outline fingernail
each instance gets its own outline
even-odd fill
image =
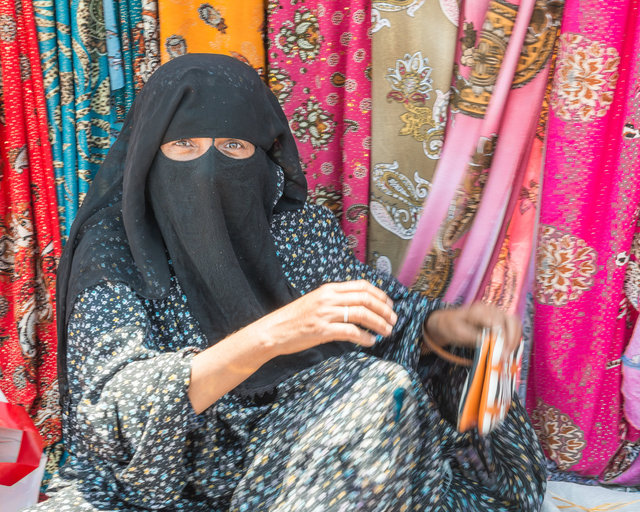
[[[394,325],[397,321],[398,317],[396,313],[395,315],[395,312],[392,312],[391,319],[391,324]]]
[[[374,345],[376,340],[376,336],[374,335],[369,335],[369,338],[370,346],[372,346]]]
[[[392,309],[394,304],[393,302],[390,298],[387,297],[386,302]]]
[[[389,324],[387,324],[386,329],[386,334],[387,336],[391,334],[392,332],[393,326]]]

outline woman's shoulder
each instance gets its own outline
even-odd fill
[[[72,307],[71,318],[76,317],[97,316],[104,316],[108,312],[125,308],[125,310],[142,309],[144,299],[138,295],[130,285],[117,281],[103,280],[82,290],[76,297]]]
[[[332,212],[327,207],[306,202],[302,208],[295,210],[280,212],[274,215],[272,222],[272,230],[276,236],[281,233],[293,232],[296,233],[302,233],[308,236],[324,238],[328,236],[335,236],[339,231],[339,221]]]

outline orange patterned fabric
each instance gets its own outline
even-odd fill
[[[263,76],[266,62],[263,39],[263,33],[265,13],[264,0],[214,0],[210,4],[195,0],[159,0],[158,7],[160,26],[161,56],[162,64],[184,53],[220,53],[233,56],[251,65]]]

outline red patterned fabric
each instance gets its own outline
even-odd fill
[[[32,3],[1,0],[0,5],[0,61],[2,73],[0,116],[0,335],[0,387],[10,402],[24,406],[41,432],[48,447],[60,438],[60,420],[56,374],[55,271],[61,250],[54,176],[48,134],[45,99]]]

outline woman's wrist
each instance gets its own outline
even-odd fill
[[[436,324],[442,319],[437,317],[441,315],[439,315],[432,321],[433,312],[424,322],[422,331],[423,337],[422,353],[427,354],[432,352],[440,358],[457,365],[469,367],[473,364],[471,360],[452,353],[443,347],[450,344],[447,339],[443,341],[443,336],[436,336],[434,342],[434,338],[428,331],[430,320],[434,323],[431,324],[431,333],[435,331],[439,332],[440,327]]]
[[[447,340],[441,335],[440,324],[444,310],[435,310],[425,320],[424,324],[423,335],[428,340],[430,345],[435,345],[439,347],[443,347],[449,344]]]
[[[193,357],[191,368],[191,380],[188,392],[189,398],[196,413],[200,413],[209,407],[224,395],[236,387],[252,375],[264,364],[273,357],[268,344],[265,344],[258,330],[253,331],[253,324],[232,334]]]

